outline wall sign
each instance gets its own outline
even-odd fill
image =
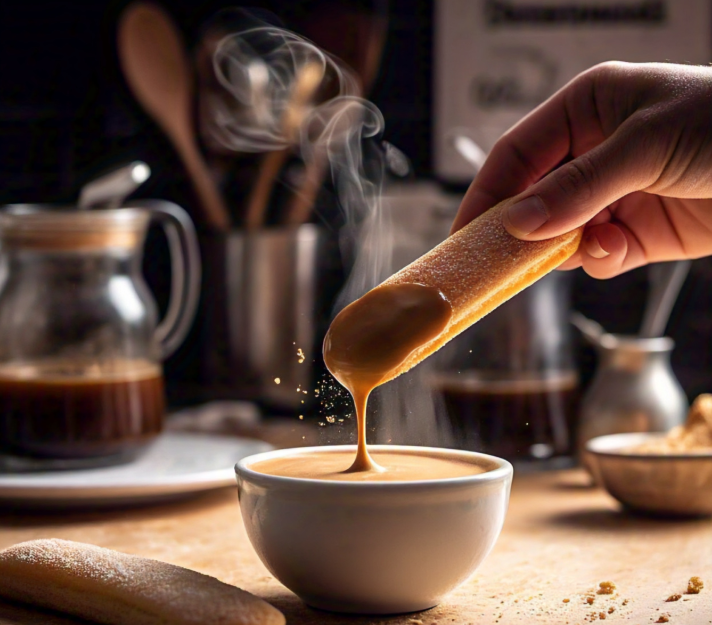
[[[486,152],[508,128],[580,72],[602,61],[619,60],[636,62],[661,61],[700,64],[712,61],[712,13],[710,0],[467,0],[436,0],[435,14],[434,141],[435,172],[443,181],[465,183],[472,179],[472,168],[454,148],[453,138],[460,133],[470,137]]]

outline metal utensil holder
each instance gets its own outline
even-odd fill
[[[250,379],[260,400],[268,404],[297,409],[313,394],[314,364],[321,356],[317,353],[320,328],[320,310],[323,306],[323,269],[330,256],[327,250],[328,241],[325,231],[312,223],[293,228],[267,229],[255,232],[234,232],[229,234],[226,241],[227,322],[230,359],[235,371]]]

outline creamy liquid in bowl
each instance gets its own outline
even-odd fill
[[[484,460],[478,463],[452,455],[436,455],[416,452],[384,451],[378,450],[369,454],[370,459],[382,470],[350,471],[346,469],[353,463],[353,454],[346,451],[330,451],[326,448],[323,452],[296,453],[292,455],[273,458],[257,462],[250,467],[254,471],[275,476],[333,481],[369,481],[374,482],[439,480],[477,475],[496,468],[494,464]]]
[[[447,326],[452,316],[452,307],[438,289],[417,284],[401,284],[377,287],[342,310],[332,322],[324,342],[324,360],[330,372],[352,395],[356,409],[358,432],[357,456],[346,472],[385,472],[384,468],[371,459],[366,444],[366,415],[367,401],[371,391],[383,381],[388,380],[413,351],[436,338]],[[420,457],[423,463],[435,462],[433,458]],[[421,475],[428,472],[427,468],[421,467]]]

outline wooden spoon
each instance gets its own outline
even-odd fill
[[[155,5],[139,2],[129,5],[121,17],[118,29],[118,50],[120,62],[127,81],[137,100],[168,136],[183,162],[202,207],[207,223],[218,230],[229,229],[229,213],[198,147],[192,123],[193,88],[188,61],[179,32],[167,13]]]

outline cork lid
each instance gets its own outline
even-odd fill
[[[8,248],[42,251],[86,251],[119,250],[131,251],[142,243],[149,219],[149,213],[143,210],[131,208],[102,210],[76,210],[75,208],[34,205],[11,205],[0,211],[0,244]]]

